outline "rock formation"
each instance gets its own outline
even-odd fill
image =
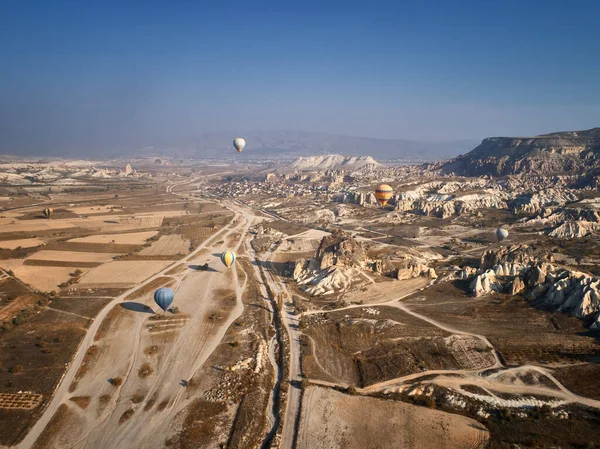
[[[585,221],[578,221],[574,222],[566,222],[557,227],[548,234],[553,237],[564,239],[568,239],[579,238],[584,237],[590,234],[595,232],[600,231],[600,224],[596,223],[592,223]]]
[[[403,280],[421,276],[433,279],[437,278],[437,272],[426,263],[442,256],[408,249],[401,252],[370,259],[363,244],[342,230],[336,230],[330,235],[323,237],[315,253],[315,258],[297,260],[291,270],[296,282],[303,287],[306,292],[312,295],[326,295],[343,292],[364,285],[368,280],[365,271],[370,270],[375,273]]]
[[[487,175],[500,176],[520,174],[535,174],[572,173],[581,174],[586,171],[600,167],[600,127],[584,131],[570,132],[561,132],[531,137],[496,137],[484,139],[480,145],[470,152],[440,165],[442,172],[468,176],[476,176]]]
[[[473,295],[478,297],[497,292],[515,295],[523,292],[526,298],[537,301],[555,310],[591,321],[591,328],[600,329],[600,279],[576,270],[556,266],[548,262],[548,257],[525,245],[511,245],[510,247],[486,252],[482,258],[479,269],[469,267],[457,272],[456,277],[460,279],[471,279],[470,290]]]
[[[355,170],[367,167],[379,167],[380,165],[376,160],[369,156],[355,156],[349,157],[337,154],[331,154],[333,155],[300,157],[295,160],[289,167],[289,169],[301,171],[316,170],[330,170],[334,169]]]
[[[364,283],[365,279],[358,275],[360,271],[366,264],[366,253],[361,243],[342,230],[338,230],[330,235],[323,237],[313,259],[299,259],[294,265],[293,276],[297,283],[302,286],[306,292],[312,295],[326,295],[345,292],[353,286]]]

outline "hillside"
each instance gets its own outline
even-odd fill
[[[334,154],[335,155],[299,157],[288,167],[293,170],[326,170],[339,169],[354,170],[370,166],[373,167],[381,166],[376,160],[369,156],[357,156],[347,157],[342,155]]]
[[[594,128],[589,130],[581,131],[559,132],[532,137],[495,137],[484,139],[480,145],[470,152],[464,155],[453,159],[441,165],[442,171],[446,173],[454,173],[458,175],[473,176],[488,175],[498,176],[520,174],[541,174],[582,173],[588,170],[600,167],[600,128]]]

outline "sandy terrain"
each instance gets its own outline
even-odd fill
[[[242,313],[243,305],[241,300],[246,281],[244,276],[238,276],[238,268],[235,264],[230,271],[184,271],[172,276],[175,283],[175,303],[180,312],[154,315],[150,309],[156,309],[151,290],[133,301],[123,300],[131,291],[115,299],[94,321],[49,410],[39,424],[38,432],[26,439],[20,447],[30,447],[50,418],[62,403],[67,403],[80,419],[75,427],[64,424],[50,427],[38,448],[86,447],[103,448],[128,447],[163,448],[172,428],[180,425],[180,412],[184,411],[201,392],[194,390],[185,390],[181,380],[192,379],[223,338],[227,329]],[[167,269],[174,262],[116,261],[91,270],[82,282],[114,284],[127,282],[138,287],[142,279],[165,275],[155,272]],[[211,250],[203,253],[202,246],[196,249],[190,259],[195,265],[216,261],[212,253],[224,250],[223,236],[216,236],[207,242]],[[69,389],[87,350],[92,344],[99,348],[76,385]],[[67,401],[75,397],[91,398],[85,408],[76,409]],[[245,234],[250,223],[241,221],[238,226],[243,225]],[[109,383],[108,378],[120,378],[119,384]],[[227,299],[216,292],[228,292]],[[219,319],[208,318],[219,314]]]
[[[72,220],[78,226],[90,229],[97,229],[100,231],[121,231],[136,230],[140,228],[153,228],[161,226],[164,217],[162,215],[150,216],[129,216],[107,215],[105,216],[95,216],[88,218]]]
[[[51,220],[45,219],[21,221],[13,219],[6,223],[1,223],[0,233],[17,232],[31,232],[49,230],[66,229],[75,227],[70,220]]]
[[[278,249],[279,252],[313,252],[319,247],[320,239],[316,238],[312,238],[306,237],[308,230],[307,232],[292,236],[284,239]]]
[[[4,241],[0,241],[0,248],[4,248],[13,250],[18,247],[27,248],[31,247],[35,247],[46,244],[45,242],[39,239],[35,238],[30,238],[28,239],[10,240]]]
[[[137,232],[117,234],[102,234],[72,239],[68,242],[89,243],[96,243],[105,244],[109,243],[122,244],[141,244],[145,243],[147,239],[154,237],[159,231],[145,231],[143,232]]]
[[[67,262],[94,262],[103,263],[112,261],[114,257],[118,255],[117,253],[102,253],[86,252],[64,251],[42,250],[37,252],[28,258],[28,260],[60,261]]]
[[[488,433],[477,421],[464,417],[405,403],[386,401],[373,398],[346,395],[335,390],[318,387],[309,387],[305,393],[297,447],[301,449],[323,449],[344,448],[348,449],[381,448],[411,449],[420,448],[483,448],[488,438]]]
[[[128,215],[111,214],[94,216],[87,218],[57,219],[49,219],[42,218],[34,220],[25,220],[21,221],[14,219],[6,218],[1,220],[0,234],[6,232],[30,232],[78,227],[90,229],[97,229],[101,231],[121,231],[136,230],[140,228],[152,228],[161,226],[164,217],[178,216],[185,215],[187,211],[163,211],[150,214]]]
[[[185,254],[189,253],[190,241],[182,238],[181,234],[173,234],[169,235],[161,236],[159,240],[155,242],[153,242],[151,246],[143,249],[139,254],[144,256]]]
[[[74,267],[55,267],[43,266],[45,267],[23,265],[24,259],[11,259],[7,260],[0,260],[0,267],[6,270],[12,270],[20,280],[38,290],[43,291],[48,291],[57,290],[58,285],[71,279],[70,273],[74,271]]]
[[[80,285],[94,284],[92,285],[103,284],[112,286],[118,284],[119,287],[128,286],[133,286],[143,281],[153,274],[163,269],[174,262],[171,261],[113,261],[90,270],[80,281]]]
[[[80,215],[93,214],[97,214],[110,212],[114,206],[110,205],[101,206],[83,206],[69,207],[67,210]]]

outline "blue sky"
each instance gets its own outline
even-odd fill
[[[296,2],[226,1],[55,1],[0,0],[0,152],[145,145],[214,130],[295,129],[365,136],[422,140],[455,140],[500,135],[525,135],[600,126],[600,2],[596,1],[386,1],[300,1]]]

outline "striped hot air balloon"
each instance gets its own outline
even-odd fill
[[[235,261],[236,257],[235,253],[233,251],[227,250],[221,254],[221,260],[224,265],[229,269]]]
[[[51,208],[46,208],[42,211],[44,216],[49,219],[51,216],[53,212],[53,209]]]
[[[393,191],[392,187],[386,184],[380,184],[375,191],[375,196],[377,200],[378,200],[382,207],[385,207],[387,203],[392,196],[393,195]]]

